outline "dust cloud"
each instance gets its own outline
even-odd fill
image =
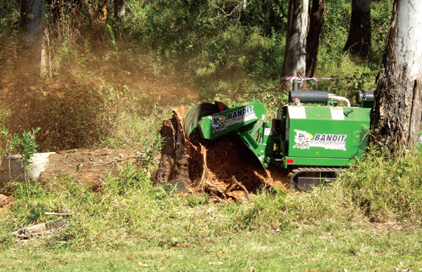
[[[119,113],[130,109],[132,113],[141,115],[151,113],[152,107],[171,107],[201,100],[200,94],[185,81],[183,75],[178,74],[177,69],[168,67],[160,61],[158,56],[143,53],[141,48],[129,43],[123,43],[114,48],[100,41],[81,42],[73,45],[56,45],[54,49],[44,48],[41,53],[25,49],[19,38],[11,33],[1,33],[0,44],[0,123],[6,125],[12,133],[19,133],[41,127],[37,140],[40,146],[39,151],[53,151],[77,148],[89,148],[111,133],[113,124],[118,121]],[[42,53],[42,62],[35,56]]]

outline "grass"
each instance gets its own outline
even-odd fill
[[[360,225],[349,224],[345,226],[333,223],[280,232],[244,232],[217,237],[202,245],[183,248],[170,247],[155,240],[147,240],[135,238],[128,242],[80,251],[47,248],[39,247],[36,241],[25,242],[12,249],[2,252],[0,259],[0,269],[5,271],[10,269],[27,270],[83,271],[120,271],[125,270],[172,271],[316,271],[359,271],[404,271],[417,271],[422,268],[422,260],[420,256],[422,232],[417,230],[408,234],[400,232],[392,232],[388,229],[382,228],[370,228]]]
[[[252,200],[241,203],[213,204],[207,196],[181,196],[168,186],[164,189],[151,187],[150,177],[153,165],[145,162],[142,167],[128,164],[117,177],[109,176],[100,192],[94,193],[87,187],[83,187],[68,177],[59,177],[44,185],[34,183],[16,184],[13,203],[7,213],[0,216],[0,269],[72,271],[100,270],[111,271],[129,270],[206,271],[224,270],[233,271],[249,271],[253,269],[267,271],[308,271],[312,269],[326,269],[334,271],[393,271],[397,268],[401,271],[417,271],[422,268],[421,211],[419,207],[422,199],[418,185],[421,179],[418,166],[421,159],[408,156],[392,159],[374,151],[331,186],[319,187],[306,194],[295,195],[279,190],[273,195],[259,195]],[[9,235],[12,231],[30,224],[56,218],[44,215],[45,211],[73,213],[71,227],[47,237],[23,241],[19,241]],[[406,174],[400,177],[401,183],[391,182],[386,176],[380,175],[390,169],[388,177],[398,179],[397,173],[406,169]],[[371,211],[363,203],[370,203]],[[403,192],[400,188],[406,188],[408,192]]]

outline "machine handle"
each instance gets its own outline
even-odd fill
[[[347,117],[349,117],[347,116],[355,110],[352,109],[346,112],[344,112],[344,115]]]

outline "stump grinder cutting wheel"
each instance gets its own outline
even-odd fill
[[[212,139],[204,138],[199,126],[206,118],[223,118],[218,115],[229,108],[218,101],[217,103],[202,103],[195,106],[185,114],[185,108],[178,108],[173,111],[173,118],[164,121],[160,133],[166,139],[162,150],[162,154],[156,180],[160,181],[167,181],[174,185],[179,185],[181,190],[187,190],[191,192],[206,192],[219,201],[236,200],[246,198],[255,193],[260,188],[265,189],[273,188],[267,183],[268,175],[260,162],[248,148],[239,141],[239,136],[234,132],[219,133],[218,139]],[[218,120],[213,120],[215,125]],[[220,130],[223,128],[220,123]]]

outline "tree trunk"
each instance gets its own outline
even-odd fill
[[[24,56],[26,63],[26,69],[29,69],[30,76],[39,77],[41,72],[40,68],[41,64],[42,56],[43,32],[44,4],[44,0],[21,0],[21,16],[20,23],[22,38],[24,48]]]
[[[345,51],[350,50],[351,53],[363,57],[367,56],[371,49],[371,34],[370,11],[370,0],[352,0],[352,11],[350,27],[349,32],[348,39],[345,46],[343,50]]]
[[[114,14],[115,18],[121,18],[125,16],[125,5],[124,0],[114,0]]]
[[[29,45],[33,45],[34,42],[42,40],[43,27],[44,7],[44,0],[21,0],[21,14],[20,25],[24,36],[23,37],[24,41]]]
[[[306,77],[314,77],[316,72],[317,64],[317,60],[319,44],[320,36],[324,19],[325,6],[326,0],[313,0],[311,13],[310,16],[309,29],[307,37],[306,56]]]
[[[422,78],[422,49],[419,45],[422,35],[420,31],[422,27],[422,1],[418,0],[394,0],[390,32],[386,52],[380,71],[380,75],[376,92],[374,104],[371,114],[371,130],[373,134],[369,140],[379,146],[385,146],[391,150],[395,151],[407,149],[416,149],[418,142],[418,134],[420,130],[421,114],[421,104],[420,81]]]
[[[286,76],[297,76],[298,74],[304,77],[306,72],[306,38],[308,22],[308,12],[309,0],[289,0],[287,33],[285,55],[282,69],[282,88],[286,88],[288,86],[283,86],[285,82],[283,79]]]

